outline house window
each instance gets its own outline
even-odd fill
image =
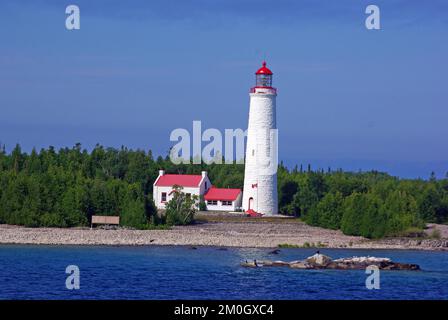
[[[167,195],[166,192],[162,192],[161,197],[161,202],[166,202]]]
[[[205,190],[207,190],[207,181],[205,181]]]
[[[207,205],[217,205],[217,200],[208,200],[207,203]]]
[[[232,205],[232,201],[222,201],[222,205],[225,206],[231,206]]]

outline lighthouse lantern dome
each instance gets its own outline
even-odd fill
[[[272,86],[272,77],[273,73],[270,69],[266,67],[266,62],[264,61],[261,68],[255,73],[256,77],[256,87],[266,87],[271,88]]]

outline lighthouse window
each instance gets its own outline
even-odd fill
[[[256,77],[256,86],[259,87],[271,87],[272,85],[272,77],[271,75],[261,74],[257,74]]]
[[[255,150],[252,150],[252,156],[256,155],[255,154]]]

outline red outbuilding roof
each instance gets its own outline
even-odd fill
[[[241,191],[240,189],[236,189],[222,188],[211,187],[204,196],[205,201],[206,200],[215,200],[232,201],[236,200]]]
[[[160,176],[155,185],[158,186],[169,186],[178,185],[184,187],[198,187],[202,177],[201,175],[192,175],[170,174],[167,174]]]
[[[264,61],[262,65],[263,65],[256,73],[257,75],[260,74],[272,75],[273,74],[271,70],[270,69],[266,67],[266,62]]]

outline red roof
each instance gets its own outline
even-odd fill
[[[241,191],[240,189],[236,189],[222,188],[211,187],[204,196],[205,201],[206,200],[217,200],[232,201],[236,200]]]
[[[262,74],[271,75],[273,74],[271,70],[266,67],[266,63],[264,60],[263,65],[260,69],[257,69],[259,70],[255,73],[258,74]]]
[[[160,177],[156,183],[156,186],[169,186],[178,185],[184,187],[198,187],[202,177],[201,175],[192,175],[170,174],[166,174],[162,176],[160,176]]]

